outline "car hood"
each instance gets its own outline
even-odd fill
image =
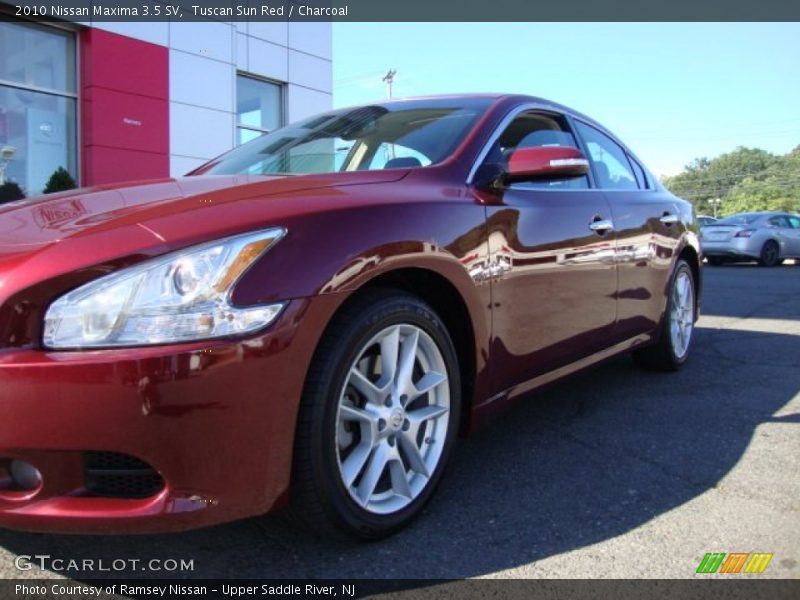
[[[0,205],[0,302],[14,292],[49,277],[126,256],[159,254],[177,248],[263,226],[279,225],[281,220],[303,212],[322,210],[345,197],[348,186],[384,183],[402,179],[409,170],[391,170],[292,176],[197,176],[100,186],[33,198]]]

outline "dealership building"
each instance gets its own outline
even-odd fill
[[[332,51],[330,23],[258,22],[143,22],[68,24],[42,24],[6,18],[0,21],[0,164],[5,180],[16,182],[28,196],[40,194],[53,172],[63,165],[81,186],[135,179],[181,175],[219,154],[278,126],[332,107]]]

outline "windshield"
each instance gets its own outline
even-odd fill
[[[719,220],[714,223],[716,225],[747,225],[752,223],[763,215],[756,213],[745,213],[730,216]]]
[[[441,162],[453,153],[489,105],[489,100],[473,99],[445,99],[429,101],[408,101],[346,109],[322,114],[264,135],[225,154],[197,170],[191,174],[241,174],[256,175],[326,173],[330,172],[422,167]]]

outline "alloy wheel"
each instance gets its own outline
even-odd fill
[[[672,346],[677,358],[681,359],[687,354],[693,330],[694,314],[694,291],[690,274],[685,271],[679,271],[673,284],[672,293],[672,302],[670,314],[670,331]]]
[[[337,409],[335,445],[340,477],[352,500],[365,510],[374,514],[391,514],[403,509],[422,493],[441,459],[448,432],[451,399],[445,359],[432,337],[419,327],[409,324],[396,324],[382,330],[362,347],[350,369],[340,395]]]

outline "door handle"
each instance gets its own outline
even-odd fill
[[[589,224],[589,228],[596,233],[602,235],[608,232],[613,231],[614,228],[612,220],[598,218]]]
[[[677,223],[679,219],[677,215],[668,213],[666,213],[660,218],[660,222],[666,225],[671,225]]]

